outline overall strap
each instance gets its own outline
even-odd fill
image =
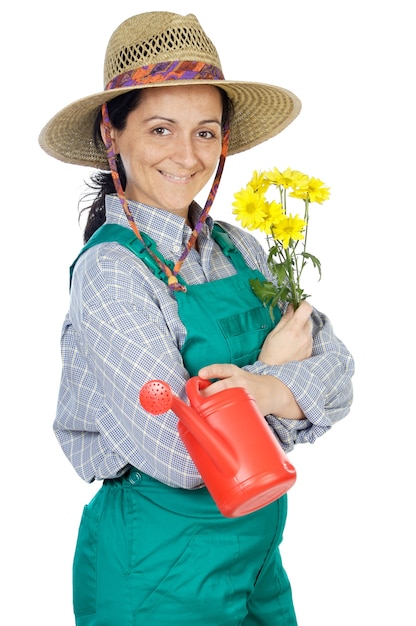
[[[242,270],[246,270],[248,266],[247,265],[242,255],[231,240],[228,234],[218,223],[214,223],[212,234],[213,238],[220,247],[224,255],[228,257],[234,266],[237,271]]]
[[[173,263],[164,259],[157,249],[155,241],[145,233],[141,233],[144,243],[138,238],[131,228],[127,228],[117,224],[109,224],[105,223],[97,229],[82,249],[70,268],[70,285],[71,285],[74,268],[76,263],[82,254],[90,248],[100,243],[111,242],[116,242],[132,251],[135,255],[141,259],[157,278],[162,280],[167,284],[167,276],[155,259],[149,252],[149,248],[163,263],[173,268]],[[241,254],[235,246],[226,232],[219,224],[215,223],[212,232],[212,236],[224,253],[230,260],[237,271],[242,270],[246,270],[247,266]],[[183,285],[187,284],[178,275],[178,280]]]
[[[143,261],[150,270],[154,273],[156,277],[167,282],[167,277],[152,255],[149,252],[148,248],[165,263],[174,266],[170,262],[165,260],[158,251],[154,240],[144,233],[141,233],[144,243],[138,238],[131,228],[127,228],[117,224],[109,224],[105,223],[97,229],[82,249],[70,268],[70,286],[72,282],[72,277],[75,265],[78,260],[83,253],[90,248],[101,243],[112,242],[116,242],[127,248]]]

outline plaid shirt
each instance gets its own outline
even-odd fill
[[[74,269],[69,310],[63,325],[61,343],[63,367],[54,429],[62,448],[79,475],[87,482],[119,476],[129,464],[168,485],[190,489],[202,486],[201,477],[177,434],[177,416],[171,412],[154,416],[141,409],[137,394],[146,381],[159,378],[169,384],[174,394],[185,400],[185,383],[189,376],[183,364],[180,351],[186,339],[186,330],[178,316],[176,300],[163,281],[159,280],[133,253],[116,243],[101,243],[86,251],[79,259]],[[314,346],[311,358],[278,366],[270,366],[258,361],[244,368],[249,372],[274,375],[290,388],[305,416],[303,420],[289,420],[270,415],[265,417],[287,452],[297,443],[313,442],[349,412],[352,399],[351,379],[354,369],[352,357],[341,341],[335,336],[330,321],[315,309],[312,315],[314,327]],[[139,228],[155,240],[162,255],[167,259],[177,261],[192,231],[179,216],[131,201],[129,206]],[[192,249],[181,270],[181,275],[188,284],[219,280],[235,273],[235,269],[211,237],[212,221],[209,216],[198,238],[199,251]],[[265,251],[253,236],[230,224],[221,223],[251,268],[257,268],[270,280]],[[116,196],[108,196],[106,203],[107,222],[129,226]],[[195,203],[190,209],[196,213],[201,210]]]

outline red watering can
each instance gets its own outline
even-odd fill
[[[192,376],[185,385],[191,407],[173,394],[168,384],[159,380],[151,380],[143,386],[139,394],[140,403],[147,412],[157,415],[172,409],[178,417],[178,431],[206,486],[224,517],[237,517],[251,513],[273,502],[289,490],[296,481],[296,472],[273,434],[251,395],[243,388],[226,389],[208,398],[203,397],[200,392],[211,382]]]

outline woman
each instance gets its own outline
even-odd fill
[[[193,375],[215,381],[201,393],[208,396],[230,387],[244,387],[251,395],[284,449],[289,452],[297,442],[312,442],[348,413],[351,402],[352,357],[335,335],[328,319],[305,302],[294,313],[290,306],[274,328],[268,314],[249,288],[249,278],[260,274],[270,279],[264,250],[254,238],[231,224],[214,224],[208,214],[216,193],[226,155],[247,149],[275,135],[295,118],[301,106],[294,94],[274,86],[224,80],[217,52],[195,17],[155,11],[132,17],[117,28],[109,42],[105,62],[105,91],[67,106],[45,126],[39,143],[50,155],[67,162],[93,166],[101,170],[92,178],[97,194],[90,208],[85,233],[86,245],[72,268],[71,299],[62,334],[63,370],[54,430],[65,453],[84,481],[103,480],[103,486],[83,512],[74,561],[74,610],[78,626],[167,625],[190,624],[292,626],[296,624],[290,585],[280,559],[279,549],[286,518],[286,495],[250,514],[231,519],[220,514],[177,432],[177,416],[171,411],[155,416],[141,408],[137,394],[146,382],[156,378],[168,382],[174,394],[186,400],[185,383]],[[204,210],[193,200],[217,171]]]

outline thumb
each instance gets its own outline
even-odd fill
[[[282,316],[278,323],[279,326],[283,326],[287,323],[293,318],[294,314],[294,308],[292,304],[289,304],[285,312]]]
[[[293,304],[290,303],[287,308],[282,318],[284,318],[288,320],[292,318],[295,312],[293,305]]]
[[[312,307],[307,301],[302,301],[297,309],[292,316],[294,319],[300,326],[304,326],[309,319],[313,311]]]

